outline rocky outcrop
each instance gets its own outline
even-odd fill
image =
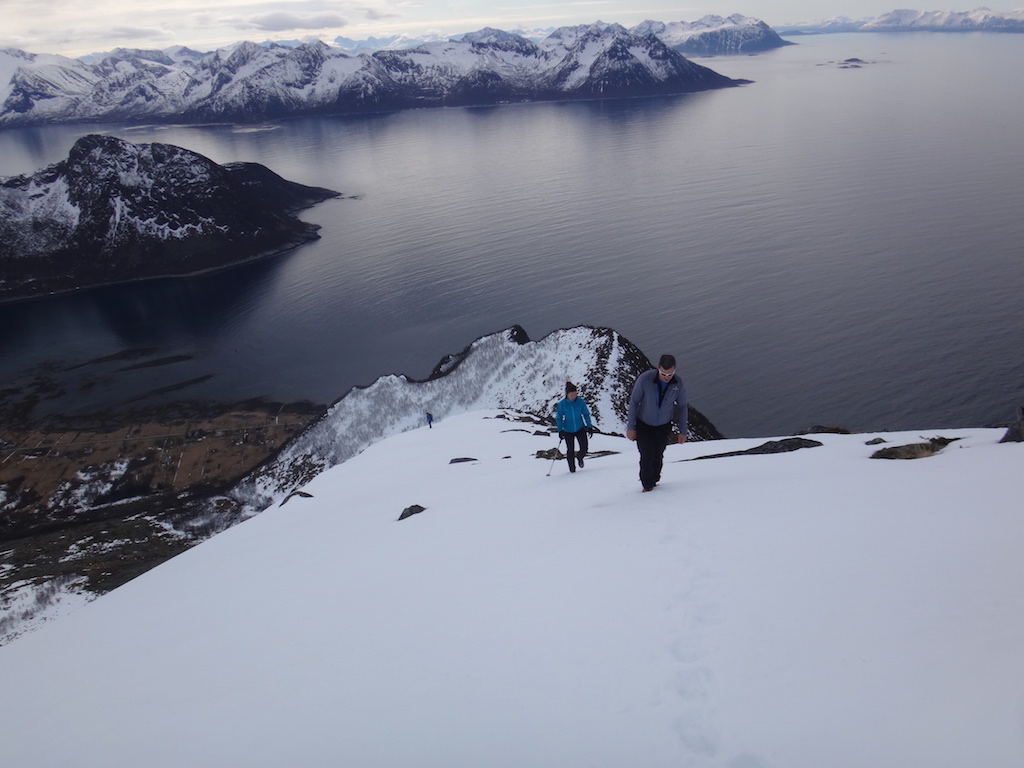
[[[220,165],[194,152],[165,144],[132,144],[109,136],[89,135],[77,140],[66,159],[34,174],[0,179],[0,299],[23,298],[99,285],[164,276],[178,276],[226,267],[291,248],[316,237],[317,226],[302,222],[292,214],[338,193],[289,182],[255,162]]]
[[[823,446],[822,442],[799,437],[792,437],[779,440],[768,441],[758,446],[745,450],[699,456],[691,460],[753,455],[759,455],[774,454],[790,452],[806,448],[819,447]]]
[[[278,501],[323,471],[354,456],[381,439],[425,425],[425,413],[431,411],[440,427],[446,417],[471,411],[501,409],[534,414],[540,422],[553,424],[553,412],[568,379],[575,382],[590,408],[595,425],[604,432],[623,433],[628,401],[636,376],[654,366],[637,347],[610,328],[579,327],[555,331],[538,341],[531,341],[524,329],[518,326],[483,337],[459,353],[443,357],[427,380],[417,381],[398,375],[383,376],[370,386],[351,390],[332,406],[325,416],[282,450],[275,460],[255,471],[230,494],[252,514]],[[689,436],[696,441],[723,437],[709,420],[691,406],[689,416]]]
[[[877,459],[890,459],[897,460],[914,459],[933,456],[951,443],[961,438],[947,438],[941,437],[927,438],[927,442],[887,447],[875,451],[870,458]]]
[[[1017,413],[1017,420],[1008,426],[1007,431],[1001,439],[999,443],[1016,442],[1024,442],[1024,407],[1019,407]]]

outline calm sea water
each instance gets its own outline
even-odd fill
[[[821,35],[766,55],[704,60],[723,74],[756,81],[745,87],[673,98],[412,111],[380,116],[304,119],[254,127],[62,126],[0,132],[0,176],[28,172],[63,158],[78,135],[101,130],[137,142],[162,141],[190,148],[219,161],[259,161],[292,180],[334,188],[348,196],[310,209],[302,217],[322,225],[322,239],[277,260],[218,275],[113,288],[0,307],[0,380],[7,386],[43,371],[63,384],[62,395],[40,409],[88,411],[189,381],[186,387],[136,402],[192,396],[235,400],[258,395],[327,402],[388,372],[424,377],[443,354],[457,351],[480,335],[521,323],[533,338],[574,324],[611,325],[653,357],[667,351],[677,354],[693,400],[728,436],[779,435],[824,422],[859,429],[938,428],[999,423],[1024,403],[1024,150],[1019,75],[1024,56],[1022,35]],[[837,63],[855,56],[866,63],[852,70]]]

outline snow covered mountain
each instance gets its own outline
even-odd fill
[[[221,166],[194,152],[164,144],[133,144],[108,136],[88,135],[75,142],[67,159],[30,175],[0,178],[0,298],[15,298],[159,276],[188,274],[223,267],[287,249],[316,237],[316,227],[289,214],[338,193],[288,182],[259,164],[239,163]]]
[[[89,466],[89,471],[64,479],[49,502],[32,507],[17,504],[17,488],[0,488],[0,511],[17,509],[22,531],[100,513],[116,530],[117,507],[130,519],[143,518],[141,537],[156,534],[186,546],[213,535],[273,505],[285,503],[289,496],[322,472],[353,457],[385,438],[423,426],[428,411],[440,420],[478,408],[510,408],[530,414],[523,428],[548,438],[546,449],[559,445],[553,430],[553,412],[568,379],[576,383],[591,409],[594,423],[604,433],[623,432],[627,401],[636,375],[654,366],[637,347],[609,328],[580,327],[555,331],[538,341],[530,341],[524,329],[517,327],[479,338],[460,353],[443,356],[427,381],[416,381],[397,375],[384,376],[368,387],[353,389],[336,402],[324,418],[293,439],[280,453],[231,489],[189,489],[174,498],[152,494],[140,496],[124,461]],[[27,631],[51,616],[96,597],[94,579],[85,578],[99,559],[106,576],[104,583],[124,583],[123,574],[137,575],[135,562],[122,563],[110,553],[122,546],[140,549],[147,541],[114,536],[114,541],[97,541],[91,529],[80,542],[75,537],[81,529],[71,527],[60,536],[67,553],[53,555],[62,563],[59,576],[52,576],[32,558],[11,558],[29,564],[24,572],[9,564],[0,591],[0,642]],[[689,434],[694,441],[720,439],[722,434],[691,404],[689,411]]]
[[[737,14],[725,18],[714,15],[707,15],[695,22],[682,21],[667,23],[646,20],[630,30],[639,35],[653,34],[672,48],[686,55],[699,56],[737,55],[760,52],[793,44],[784,40],[763,21]]]
[[[90,604],[0,649],[0,704],[5,765],[89,768],[179,768],[183,766],[377,766],[416,768],[637,766],[707,768],[906,768],[910,766],[1011,768],[1024,764],[1020,709],[1024,694],[1024,517],[1013,500],[1024,444],[996,444],[1002,431],[978,429],[945,432],[957,441],[932,457],[908,461],[871,460],[870,435],[817,435],[821,445],[785,454],[693,459],[753,447],[753,439],[669,446],[664,483],[652,494],[639,493],[636,448],[621,437],[597,435],[585,468],[575,474],[535,454],[552,444],[509,413],[488,409],[445,418],[386,439],[316,477],[300,496],[205,542]],[[917,432],[876,435],[894,445],[921,441]]]
[[[656,37],[636,35],[620,25],[599,23],[557,30],[539,44],[517,35],[485,29],[456,41],[430,42],[409,50],[383,50],[351,56],[317,41],[293,48],[245,42],[195,59],[191,52],[119,51],[91,65],[57,56],[41,56],[8,49],[0,53],[0,126],[91,120],[253,121],[300,114],[362,112],[429,106],[487,104],[511,101],[582,99],[692,92],[738,85],[735,81],[691,62]]]
[[[861,31],[891,31],[914,30],[949,31],[987,31],[1024,32],[1024,9],[1006,12],[994,12],[984,7],[970,11],[933,11],[895,10],[877,17],[863,26]]]
[[[425,382],[396,375],[382,377],[369,387],[353,389],[335,404],[324,417],[287,446],[273,461],[263,466],[230,493],[249,515],[276,503],[326,469],[343,462],[386,436],[421,427],[428,411],[438,418],[483,408],[509,408],[534,414],[539,429],[546,431],[566,381],[574,381],[590,407],[595,425],[604,432],[624,432],[628,399],[636,376],[654,366],[638,348],[612,329],[583,327],[555,331],[538,341],[531,341],[524,329],[518,326],[479,338],[459,354],[445,356]],[[690,405],[690,436],[696,440],[714,440],[722,436],[707,418]]]
[[[628,30],[632,33],[642,36],[653,34],[672,48],[686,55],[710,56],[744,54],[766,50],[792,44],[783,40],[763,21],[737,14],[725,18],[714,15],[707,15],[695,22],[682,21],[666,23],[648,20]],[[480,32],[444,37],[431,34],[416,38],[401,35],[357,40],[341,37],[335,39],[333,44],[349,54],[379,50],[401,50],[416,47],[426,43],[446,41],[481,42],[478,38]],[[516,30],[512,34],[539,44],[550,36],[562,37],[563,30],[548,29]],[[607,26],[601,21],[598,25]]]
[[[834,33],[860,31],[869,32],[914,31],[963,32],[975,31],[996,32],[1024,32],[1024,9],[1002,12],[980,8],[972,11],[938,11],[894,10],[877,17],[853,18],[842,16],[833,18],[782,26],[778,28],[783,34],[796,33]]]

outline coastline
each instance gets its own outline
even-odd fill
[[[309,243],[320,239],[319,231],[322,226],[305,222],[310,228],[304,236],[291,243],[267,250],[242,259],[219,265],[186,272],[134,277],[121,280],[109,281],[23,295],[5,295],[2,285],[0,285],[0,305],[10,305],[39,300],[113,286],[119,286],[163,280],[188,279],[222,272],[286,255]]]

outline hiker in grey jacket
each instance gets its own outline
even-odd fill
[[[672,355],[662,355],[657,369],[648,371],[640,375],[635,382],[628,406],[626,429],[627,438],[637,443],[640,456],[640,479],[644,492],[652,490],[660,482],[664,453],[675,423],[678,432],[677,443],[684,443],[687,439],[688,419],[685,386],[676,372],[676,361]]]

